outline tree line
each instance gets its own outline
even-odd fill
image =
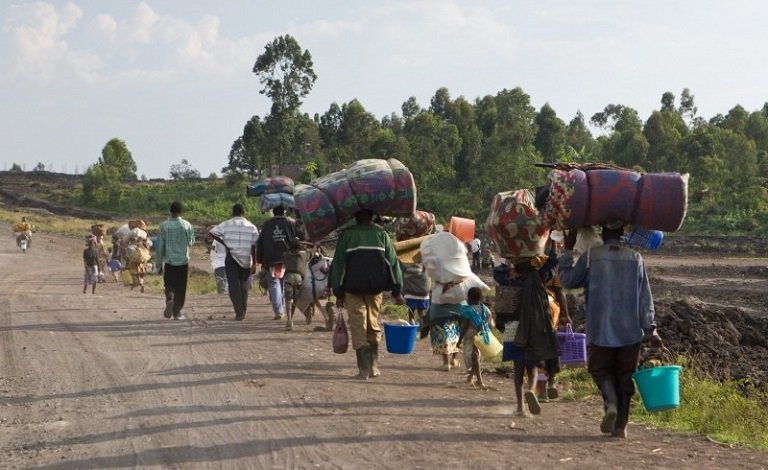
[[[284,164],[299,164],[304,170],[302,183],[363,158],[398,158],[413,172],[419,192],[419,208],[433,212],[442,220],[454,215],[483,220],[495,192],[540,186],[546,182],[546,171],[533,165],[542,162],[604,162],[639,171],[690,173],[688,217],[683,229],[690,232],[744,232],[768,226],[768,103],[752,112],[737,104],[726,113],[706,119],[698,114],[694,95],[686,87],[677,98],[671,91],[662,94],[659,107],[644,119],[630,105],[610,104],[587,119],[580,111],[566,123],[548,103],[536,110],[522,88],[505,89],[470,101],[462,95],[454,99],[447,88],[439,88],[424,107],[412,96],[400,105],[400,112],[377,118],[356,99],[340,105],[332,102],[325,113],[311,116],[301,111],[302,100],[309,94],[317,78],[310,52],[302,49],[295,39],[287,34],[268,43],[252,68],[262,87],[259,91],[273,102],[269,114],[254,116],[244,124],[242,133],[233,143],[222,171],[226,181],[234,185],[278,173]],[[105,147],[98,162],[88,168],[83,178],[83,203],[100,206],[117,204],[125,195],[123,183],[136,180],[136,166],[123,141],[113,138]],[[172,165],[170,173],[174,180],[193,180],[201,175],[183,159],[181,164]]]
[[[326,113],[310,116],[300,110],[302,98],[308,95],[316,78],[310,52],[302,49],[291,36],[281,36],[267,46],[252,68],[263,86],[261,93],[273,100],[270,114],[251,117],[230,150],[224,175],[258,178],[277,171],[281,164],[296,163],[305,164],[304,181],[362,158],[398,158],[412,170],[419,190],[419,207],[443,218],[453,215],[482,219],[495,192],[537,186],[545,183],[546,171],[533,166],[539,162],[605,162],[644,172],[670,172],[691,173],[689,191],[690,217],[702,224],[708,221],[734,229],[749,230],[765,223],[768,180],[768,102],[757,111],[748,111],[740,105],[707,120],[697,114],[694,95],[686,87],[677,98],[671,91],[662,94],[659,107],[644,119],[630,105],[610,104],[587,119],[580,111],[566,123],[548,103],[536,110],[522,88],[505,89],[470,101],[462,96],[453,98],[447,88],[439,88],[424,107],[413,97],[407,99],[396,113],[377,119],[357,99],[342,104],[332,103]]]

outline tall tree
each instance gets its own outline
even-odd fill
[[[311,55],[307,50],[302,51],[297,41],[290,34],[276,38],[265,47],[265,51],[257,59],[253,68],[253,73],[257,75],[263,87],[260,93],[269,97],[272,101],[272,114],[292,113],[298,110],[304,97],[310,92],[317,77],[313,69],[313,63]]]
[[[270,158],[270,150],[268,140],[264,126],[264,123],[259,116],[254,116],[244,125],[243,134],[232,145],[229,154],[227,166],[222,169],[222,172],[228,174],[237,173],[241,173],[252,178],[260,176],[263,176],[262,172],[270,167],[272,162]]]
[[[531,188],[543,182],[544,173],[533,166],[538,157],[533,143],[535,135],[535,110],[530,103],[530,97],[519,88],[511,90],[503,90],[493,97],[485,97],[479,102],[481,109],[478,114],[478,119],[484,132],[489,131],[483,142],[482,154],[473,183],[474,192],[481,194],[486,207],[495,193],[520,188]]]
[[[357,99],[355,99],[350,102],[342,106],[342,118],[341,125],[339,130],[340,144],[349,150],[345,153],[355,160],[366,158],[370,158],[370,146],[373,138],[380,125],[375,116],[368,112]]]
[[[114,182],[133,181],[138,180],[136,175],[137,167],[131,153],[128,149],[124,141],[113,137],[105,146],[102,151],[102,155],[99,159],[98,163],[102,168],[107,179]]]
[[[595,140],[587,126],[584,116],[581,111],[577,111],[576,115],[569,123],[566,129],[566,142],[570,152],[569,158],[576,161],[585,162],[589,161],[593,158],[594,150],[596,144]]]
[[[410,155],[406,163],[413,173],[420,191],[429,192],[452,186],[454,179],[454,160],[461,146],[461,142],[456,126],[440,121],[432,112],[424,111],[407,121],[404,131],[404,135],[407,140],[410,151]]]
[[[304,97],[309,94],[317,77],[313,69],[311,54],[307,50],[303,51],[297,41],[290,34],[276,38],[265,47],[265,51],[256,60],[253,69],[263,87],[259,92],[273,100],[270,115],[265,118],[265,128],[269,136],[269,142],[272,147],[271,152],[275,160],[269,166],[270,171],[278,171],[285,160],[303,152],[303,142],[295,141],[298,111]]]
[[[545,103],[535,118],[536,132],[534,139],[534,145],[542,156],[544,162],[555,162],[561,160],[565,153],[566,136],[564,123],[556,114],[553,108],[547,103]]]

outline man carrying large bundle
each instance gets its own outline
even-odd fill
[[[621,244],[620,239],[623,234],[623,222],[605,222],[602,227],[603,245],[591,249],[574,263],[573,250],[576,243],[576,230],[570,230],[564,239],[565,252],[560,258],[560,279],[565,288],[585,287],[586,309],[586,332],[589,345],[587,367],[604,400],[605,414],[600,426],[601,432],[620,438],[627,438],[626,427],[628,422],[631,399],[635,391],[632,375],[638,365],[642,340],[650,340],[654,346],[661,346],[662,342],[656,331],[654,320],[654,306],[649,282],[642,257],[639,253]]]
[[[401,292],[403,281],[394,246],[385,230],[372,222],[374,213],[367,209],[361,209],[355,215],[356,224],[345,229],[340,233],[333,260],[331,272],[331,285],[339,307],[347,307],[352,344],[356,352],[359,379],[363,380],[380,375],[378,367],[378,349],[382,336],[379,320],[380,309],[383,298],[383,291],[390,290],[398,305],[402,305],[404,301]]]
[[[258,238],[256,254],[257,262],[262,266],[262,270],[266,272],[267,288],[274,314],[274,319],[281,319],[284,315],[284,293],[283,278],[284,272],[283,255],[289,248],[290,241],[300,236],[295,220],[285,215],[285,209],[281,206],[273,209],[273,217],[263,224],[261,234]]]

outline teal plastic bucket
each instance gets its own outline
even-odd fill
[[[668,410],[678,408],[680,403],[679,384],[679,374],[683,367],[676,365],[669,365],[637,370],[633,375],[645,408],[649,412],[654,412]]]
[[[414,351],[416,336],[420,325],[407,325],[384,323],[384,331],[387,351],[392,354],[409,354]]]

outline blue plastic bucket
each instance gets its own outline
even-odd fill
[[[631,246],[652,250],[656,250],[662,245],[664,237],[663,231],[651,230],[635,227],[631,234],[626,237],[626,243]]]
[[[407,325],[384,323],[384,331],[387,351],[392,354],[409,354],[414,351],[416,336],[420,325]]]
[[[649,412],[663,411],[678,408],[680,403],[679,384],[679,374],[683,367],[676,365],[669,365],[637,370],[633,375],[645,408]]]

